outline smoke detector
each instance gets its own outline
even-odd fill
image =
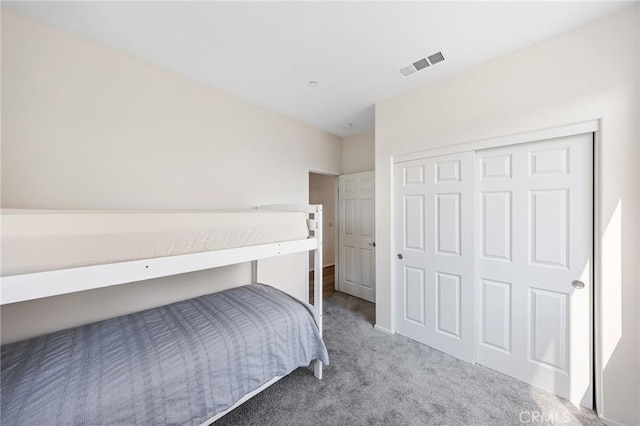
[[[446,59],[444,53],[441,51],[435,53],[420,59],[412,63],[401,68],[397,69],[398,73],[404,78],[405,78],[417,72],[441,62],[442,62]]]

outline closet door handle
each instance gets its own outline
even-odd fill
[[[366,243],[369,245],[373,247],[376,247],[376,243],[374,242],[370,243]]]
[[[403,255],[399,253],[398,255],[397,253],[397,258],[399,259],[403,259]]]
[[[572,282],[572,286],[577,289],[583,289],[585,286],[584,282],[583,282],[579,280],[575,280]]]

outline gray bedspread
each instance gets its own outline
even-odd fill
[[[315,359],[328,363],[328,355],[312,316],[304,305],[272,287],[256,284],[236,288],[3,346],[1,350],[1,425],[126,425],[199,424],[231,406],[243,396],[278,375],[285,375]]]

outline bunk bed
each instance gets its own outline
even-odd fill
[[[315,268],[313,307],[276,288],[258,283],[259,260],[292,253],[313,251],[315,264],[322,264],[322,205],[280,205],[262,207],[252,212],[111,212],[2,210],[2,271],[0,301],[2,305],[241,263],[251,262],[252,283],[219,292],[2,346],[1,424],[210,424],[300,366],[313,364],[314,375],[320,380],[328,355],[322,339],[322,268]],[[300,282],[308,289],[307,277]]]

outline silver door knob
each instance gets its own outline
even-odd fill
[[[403,255],[401,254],[397,254],[398,259],[403,259]]]
[[[584,282],[583,282],[579,280],[575,280],[573,281],[572,282],[572,286],[577,289],[583,289],[585,286]]]

